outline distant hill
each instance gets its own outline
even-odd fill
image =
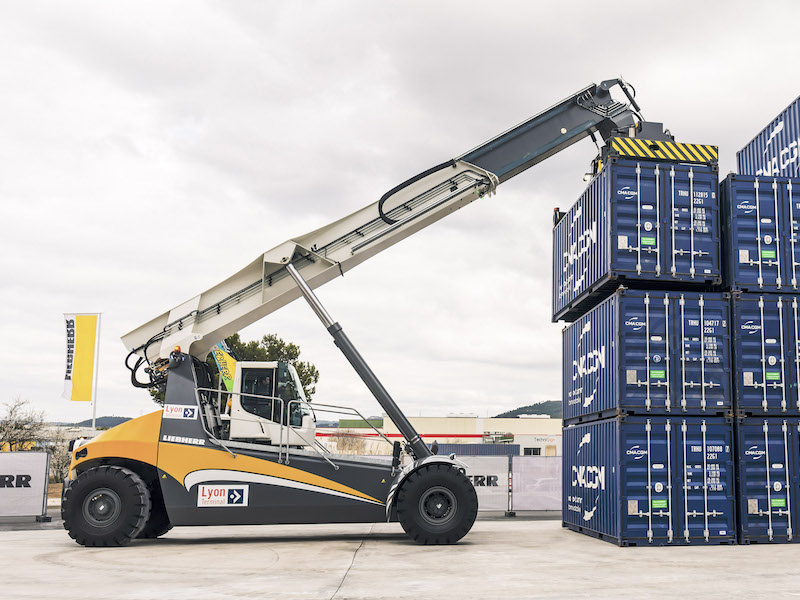
[[[132,419],[128,417],[106,416],[96,418],[96,427],[101,428],[111,428],[128,421]],[[81,422],[72,424],[73,426],[80,427],[91,427],[92,423],[92,419],[88,419]]]
[[[546,414],[555,419],[563,419],[562,404],[560,401],[545,401],[536,404],[525,406],[496,415],[496,418],[515,418],[522,414]]]

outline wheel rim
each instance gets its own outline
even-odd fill
[[[430,488],[421,495],[419,505],[419,510],[420,514],[425,521],[430,524],[439,526],[447,523],[453,519],[457,511],[457,500],[451,490],[441,486],[436,486]]]
[[[111,525],[119,517],[121,510],[121,500],[118,494],[113,490],[106,488],[100,488],[87,495],[83,503],[83,516],[88,523],[96,527],[105,527]]]

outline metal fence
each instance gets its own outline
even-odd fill
[[[467,466],[467,474],[474,486],[478,495],[480,511],[522,511],[526,510],[547,511],[561,511],[562,457],[522,456],[499,457],[495,456],[456,457]]]
[[[44,518],[46,514],[47,492],[50,456],[47,452],[31,452],[0,452],[0,517],[33,516]]]

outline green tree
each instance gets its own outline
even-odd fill
[[[295,343],[287,342],[275,334],[264,335],[260,341],[254,340],[243,342],[238,333],[228,338],[226,342],[235,355],[241,360],[248,361],[285,361],[293,365],[299,376],[306,397],[311,400],[316,390],[316,385],[319,379],[319,371],[312,363],[298,360],[302,351]],[[209,358],[213,363],[213,357]]]

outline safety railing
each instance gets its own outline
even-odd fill
[[[197,404],[202,407],[203,403],[200,396],[200,392],[207,392],[211,394],[218,394],[217,401],[221,402],[222,394],[234,395],[277,402],[279,406],[279,420],[271,422],[279,424],[278,455],[278,462],[282,464],[289,464],[290,435],[294,435],[299,438],[311,449],[337,470],[338,466],[327,457],[332,453],[315,439],[310,440],[300,432],[300,427],[291,424],[292,412],[293,405],[298,407],[307,406],[313,415],[320,412],[357,417],[367,424],[378,435],[380,439],[391,445],[392,443],[386,435],[375,427],[360,411],[351,407],[318,403],[312,403],[302,400],[291,400],[286,405],[284,400],[279,397],[231,391],[221,392],[213,388],[195,387]],[[225,444],[225,440],[219,439],[209,428],[205,420],[201,419],[202,425],[206,434],[228,452],[234,454]],[[229,415],[229,421],[242,420]],[[217,407],[218,413],[222,414],[221,408]],[[275,411],[273,406],[272,415]],[[355,435],[352,437],[363,437]]]
[[[224,394],[250,397],[278,402],[280,407],[279,414],[283,415],[284,400],[278,397],[230,391],[225,391]],[[284,429],[282,421],[282,418],[277,422],[279,425],[278,463],[284,463],[282,454]],[[212,439],[232,454],[231,450],[224,444],[224,440],[221,440],[209,430],[205,421],[200,419],[206,434]],[[204,405],[198,393],[202,392],[216,393],[219,391],[212,388],[198,387],[195,390],[198,406]],[[235,418],[229,415],[229,420],[250,421],[248,420]],[[221,409],[217,408],[217,411],[222,414]],[[287,454],[288,452],[288,442],[287,444]]]
[[[287,424],[289,428],[288,420],[292,412],[291,408],[293,404],[300,406],[305,405],[315,414],[317,411],[348,416],[356,416],[369,425],[370,428],[377,433],[380,438],[391,445],[392,443],[385,434],[380,431],[361,414],[356,408],[317,403],[312,404],[306,401],[300,400],[293,400],[288,403],[288,410],[286,414]],[[338,466],[328,459],[325,455],[331,452],[315,439],[312,444],[307,438],[295,430],[294,433],[304,441],[311,447],[321,454],[323,458],[338,470]],[[288,464],[288,447],[286,464]],[[324,453],[320,452],[318,448],[322,449]]]

